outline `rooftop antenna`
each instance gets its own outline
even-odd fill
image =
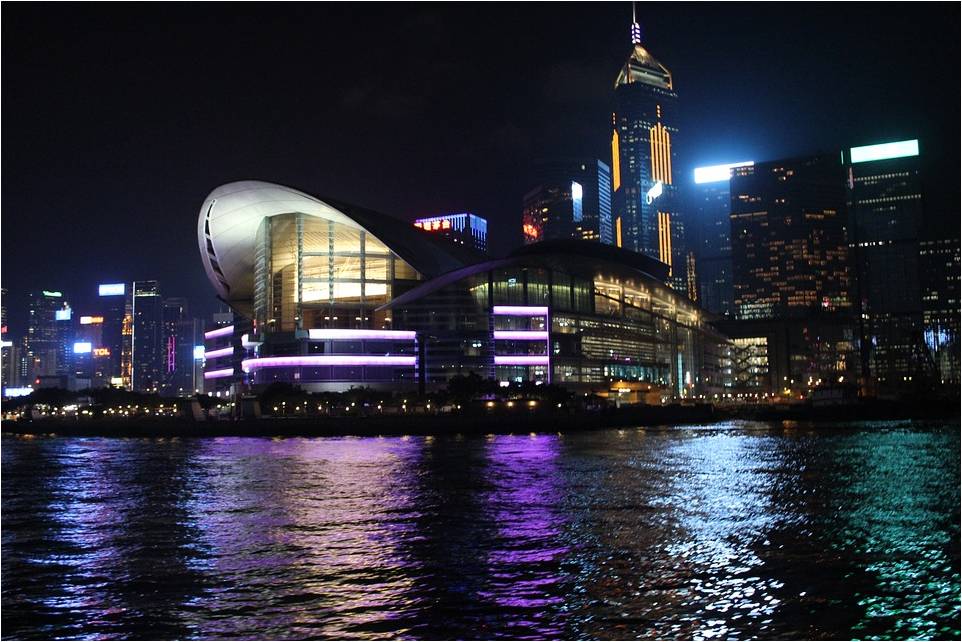
[[[636,12],[636,2],[632,0],[632,14],[631,37],[632,44],[637,45],[641,44],[641,32],[639,24],[637,23]]]

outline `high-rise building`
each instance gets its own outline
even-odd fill
[[[180,396],[194,394],[194,347],[202,342],[203,338],[199,321],[190,317],[187,300],[180,297],[171,297],[163,300],[163,369],[161,393],[170,396]]]
[[[694,169],[694,184],[690,191],[691,197],[688,209],[692,214],[688,228],[690,246],[694,252],[697,268],[697,300],[702,308],[712,313],[726,317],[733,316],[732,266],[730,224],[730,180],[732,168],[753,165],[751,161],[703,167]]]
[[[414,226],[427,232],[449,239],[455,244],[470,248],[482,253],[487,253],[487,220],[471,213],[453,213],[429,217],[419,218],[414,221]]]
[[[10,341],[7,323],[6,304],[7,292],[6,288],[0,288],[0,390],[6,390],[6,388],[18,386],[16,373],[17,349],[16,345]]]
[[[102,332],[102,345],[108,352],[105,358],[105,374],[107,378],[107,383],[115,387],[125,387],[124,374],[124,356],[125,352],[129,353],[130,346],[126,344],[125,338],[129,339],[129,335],[124,335],[124,326],[130,299],[130,292],[126,283],[112,283],[110,284],[100,284],[98,288],[99,304],[99,310],[103,317]]]
[[[960,238],[920,241],[919,263],[922,298],[922,319],[925,343],[937,367],[941,383],[958,387],[960,380],[960,306]]]
[[[616,245],[654,257],[669,265],[669,282],[674,289],[684,292],[689,289],[687,273],[687,254],[684,223],[678,209],[677,185],[675,178],[677,133],[676,108],[677,98],[671,72],[648,52],[641,44],[641,31],[637,22],[633,22],[631,32],[632,50],[615,83],[616,109],[613,118],[612,146],[613,206]]]
[[[522,231],[524,243],[570,238],[614,244],[614,231],[611,215],[611,174],[609,166],[596,159],[541,159],[534,163],[534,177],[538,186],[526,194],[523,202]]]
[[[730,217],[734,320],[716,324],[725,334],[751,347],[751,360],[766,363],[767,392],[795,397],[829,386],[853,386],[857,372],[845,227],[844,167],[836,154],[759,163],[733,168],[730,183]]]
[[[914,387],[923,379],[935,377],[923,338],[922,307],[919,272],[919,241],[923,225],[923,204],[919,165],[919,148],[917,139],[851,148],[848,152],[849,245],[856,278],[855,306],[858,317],[863,379],[868,386],[884,391]]]
[[[25,380],[32,380],[42,377],[52,377],[66,374],[69,369],[68,354],[70,337],[72,310],[60,291],[43,290],[30,293],[28,325],[26,339],[26,348],[27,370]]]
[[[740,319],[801,317],[821,312],[848,311],[851,305],[845,226],[844,169],[837,156],[828,155],[775,161],[734,168],[731,183],[730,217],[735,315]]]
[[[163,316],[162,301],[158,281],[137,281],[133,283],[132,304],[132,351],[131,355],[132,371],[132,390],[140,392],[153,392],[158,391],[163,381],[164,366],[163,333]]]

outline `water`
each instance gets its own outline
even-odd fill
[[[887,422],[841,428],[735,423],[714,426],[530,436],[288,439],[98,439],[2,437],[2,634],[4,638],[653,638],[959,638],[960,598],[960,426]]]

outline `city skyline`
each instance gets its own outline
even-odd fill
[[[170,293],[187,296],[199,317],[217,308],[195,259],[195,245],[181,233],[214,185],[241,178],[270,178],[323,195],[348,200],[406,219],[439,211],[471,211],[490,220],[489,245],[496,256],[520,244],[519,216],[532,158],[553,154],[591,155],[608,160],[612,81],[630,48],[630,7],[624,3],[597,7],[573,5],[533,11],[516,25],[501,25],[495,13],[476,6],[381,8],[361,24],[348,26],[358,9],[344,7],[300,9],[305,15],[325,18],[321,47],[295,26],[286,48],[267,56],[248,41],[263,18],[274,29],[283,22],[263,6],[233,15],[235,40],[203,30],[217,15],[187,17],[177,8],[138,33],[126,62],[109,57],[106,46],[127,43],[128,9],[106,16],[91,8],[68,8],[42,51],[14,44],[5,66],[14,82],[22,81],[26,91],[3,107],[9,121],[22,123],[9,137],[4,159],[8,210],[27,213],[7,216],[2,268],[12,331],[23,333],[28,290],[62,288],[82,309],[89,283],[159,279]],[[957,126],[943,107],[952,83],[937,82],[930,54],[958,45],[939,22],[922,15],[899,16],[900,30],[893,29],[895,11],[885,6],[853,23],[854,8],[807,11],[785,44],[777,40],[779,14],[768,8],[704,7],[684,25],[672,24],[678,7],[639,6],[643,44],[671,69],[679,87],[683,177],[695,166],[751,158],[759,161],[900,138],[920,139],[928,208],[954,211],[954,178],[948,179],[945,142]],[[282,81],[312,65],[318,83],[289,93],[265,89],[242,105],[239,80],[276,69]],[[818,87],[813,68],[829,69],[833,55],[850,69],[844,91],[797,100]],[[501,30],[508,35],[523,28],[528,36],[508,52],[478,48]],[[33,27],[50,20],[28,6],[8,14],[8,26]],[[792,76],[769,97],[740,90],[750,84],[770,86],[777,74]],[[744,36],[754,25],[758,49],[768,48],[764,66],[747,54]],[[804,66],[798,41],[818,33],[825,39]],[[293,98],[299,92],[333,102],[338,106],[310,110]],[[718,59],[738,62],[738,77],[717,78]],[[490,60],[469,82],[459,70],[483,59]],[[184,69],[200,46],[209,54],[197,70]],[[230,116],[212,127],[210,110],[226,105]],[[81,36],[72,29],[94,19],[104,26]],[[878,87],[893,76],[907,79],[898,92]],[[388,49],[396,63],[381,72],[374,64]],[[351,41],[350,58],[322,56]],[[63,233],[42,237],[27,231],[38,226]],[[867,109],[884,95],[887,110]],[[466,132],[458,142],[443,134],[448,130]],[[877,64],[881,50],[900,52]],[[491,88],[479,101],[476,83]],[[473,113],[475,123],[457,119]],[[167,36],[176,27],[178,44]],[[737,99],[750,94],[751,106]]]

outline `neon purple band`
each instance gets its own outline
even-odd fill
[[[514,356],[495,356],[495,365],[517,366],[540,365],[549,365],[549,357],[546,355],[518,355]]]
[[[548,331],[494,331],[493,335],[495,340],[548,340]]]
[[[548,306],[522,306],[496,305],[492,309],[492,314],[496,315],[519,316],[546,316],[548,313]]]
[[[210,351],[204,351],[204,359],[212,359],[225,356],[232,355],[234,350],[233,347],[224,348]]]
[[[373,339],[396,340],[414,340],[416,337],[416,331],[384,330],[346,329],[309,329],[309,338],[313,340],[338,339],[353,340]]]
[[[211,331],[207,331],[204,335],[205,339],[211,339],[223,336],[231,335],[234,330],[234,326],[232,325],[223,328],[219,328]]]
[[[211,379],[227,377],[233,375],[234,372],[233,368],[228,368],[206,372],[204,374],[204,379]]]
[[[242,362],[242,368],[246,372],[262,368],[289,367],[351,366],[416,366],[416,356],[338,355],[311,355],[305,356],[267,357],[247,359]]]

